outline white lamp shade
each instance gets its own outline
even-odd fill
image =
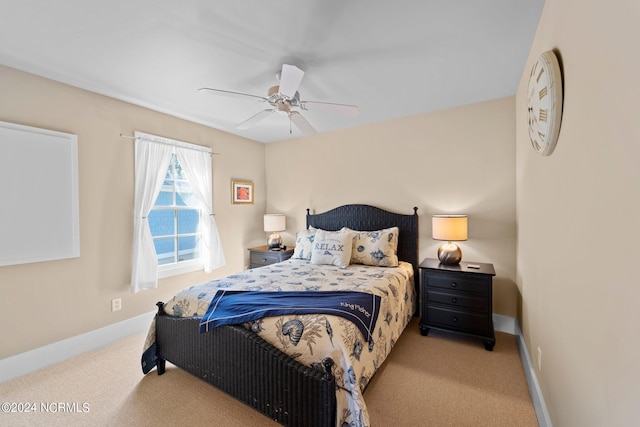
[[[286,230],[286,216],[283,214],[264,214],[264,232],[278,232]]]
[[[434,240],[451,241],[463,241],[467,240],[467,215],[434,215],[432,218],[432,236]]]

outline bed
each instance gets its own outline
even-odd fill
[[[312,214],[307,210],[307,231],[316,229],[333,232],[357,230],[363,233],[396,228],[398,268],[351,264],[344,268],[298,259],[250,270],[187,289],[166,303],[158,302],[158,311],[146,342],[142,369],[147,373],[156,365],[158,374],[164,373],[167,361],[204,380],[283,425],[302,426],[369,425],[362,392],[416,311],[419,285],[418,262],[418,222],[417,207],[409,215],[393,213],[369,205],[345,205],[320,214]],[[360,295],[376,294],[380,312],[375,327],[358,331],[354,323],[328,312],[316,314],[281,314],[235,324],[218,326],[204,333],[200,332],[216,298],[227,290],[241,289],[247,292],[274,290],[286,292],[303,287],[314,295],[342,286],[343,282],[353,284]],[[307,326],[308,337],[304,338],[296,326]],[[376,280],[386,280],[390,283],[384,286]],[[192,300],[185,300],[185,295],[195,295]],[[361,313],[368,314],[368,309],[359,308]]]

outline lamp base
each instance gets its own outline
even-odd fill
[[[272,233],[269,237],[267,243],[267,247],[271,250],[279,249],[282,245],[282,240],[281,236],[277,233]]]
[[[438,258],[442,264],[450,265],[454,265],[458,264],[461,260],[462,256],[462,252],[458,246],[450,242],[441,245],[438,249]]]

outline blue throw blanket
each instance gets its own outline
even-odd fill
[[[266,317],[287,314],[329,314],[343,317],[353,322],[363,334],[367,341],[372,340],[379,311],[381,297],[369,293],[345,291],[325,292],[271,292],[218,290],[215,295],[200,323],[200,332],[206,332],[218,326],[228,324],[238,324]]]

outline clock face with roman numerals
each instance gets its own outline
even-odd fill
[[[543,53],[533,66],[529,77],[528,94],[528,123],[530,139],[533,147],[538,153],[547,156],[553,152],[558,138],[562,113],[562,79],[558,61],[552,50]]]

